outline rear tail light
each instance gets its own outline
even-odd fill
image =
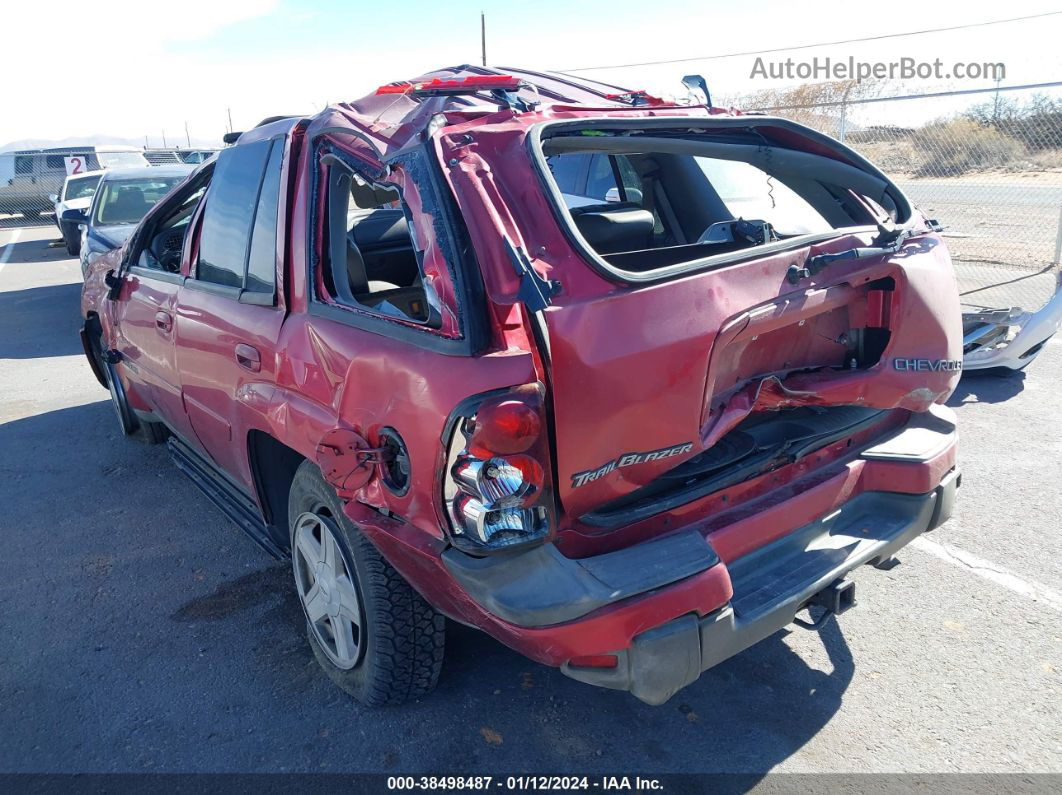
[[[458,415],[453,426],[444,483],[444,497],[454,545],[472,552],[486,552],[540,542],[549,535],[552,518],[547,446],[543,431],[541,387],[522,387],[503,396],[487,398]]]
[[[477,495],[488,509],[525,507],[535,501],[542,490],[544,474],[541,465],[527,456],[494,457],[484,460],[468,455],[461,457],[452,469],[452,477],[467,493]]]
[[[478,454],[498,453],[503,454],[524,452],[535,443],[541,432],[541,422],[538,412],[531,406],[520,400],[508,398],[488,402],[481,406],[476,415],[476,427],[470,442],[470,449]]]

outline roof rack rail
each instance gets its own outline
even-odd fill
[[[267,117],[255,124],[252,129],[258,128],[276,122],[288,119],[293,119],[302,118],[302,115],[294,114],[296,115],[278,115]],[[223,135],[222,139],[225,144],[230,145],[236,143],[244,131],[232,131]]]
[[[278,115],[267,117],[257,123],[254,127],[256,128],[264,126],[281,120],[301,118],[301,115],[294,114],[292,115]]]

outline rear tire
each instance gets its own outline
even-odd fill
[[[314,656],[331,680],[349,695],[369,706],[398,705],[420,697],[434,690],[441,670],[445,639],[445,620],[398,573],[342,511],[342,503],[313,462],[302,462],[290,487],[288,517],[296,589],[307,621],[307,633]]]

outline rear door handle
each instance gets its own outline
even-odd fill
[[[167,312],[159,310],[155,316],[155,323],[157,330],[168,334],[172,330],[173,324],[172,316]]]
[[[255,348],[249,345],[242,343],[235,345],[235,356],[238,364],[242,367],[253,372],[259,372],[261,369],[261,359],[259,351]]]

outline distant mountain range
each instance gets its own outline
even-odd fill
[[[118,145],[138,147],[144,147],[144,139],[129,138],[106,135],[90,135],[88,136],[74,136],[61,139],[25,139],[10,142],[0,146],[0,152],[17,150],[88,145]],[[216,139],[191,137],[191,148],[219,148],[223,145],[220,138]],[[167,137],[167,147],[187,148],[185,136],[171,138]],[[157,137],[150,137],[151,148],[157,148],[161,142]]]

